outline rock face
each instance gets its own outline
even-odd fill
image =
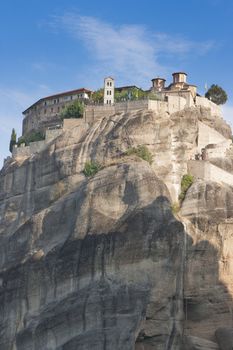
[[[229,186],[197,180],[189,190],[179,215],[172,214],[172,202],[180,183],[181,176],[187,172],[187,161],[195,150],[198,133],[198,120],[206,119],[206,110],[191,108],[172,115],[157,115],[147,111],[139,111],[134,114],[117,115],[99,121],[86,131],[82,133],[75,129],[65,132],[49,145],[46,150],[29,158],[12,161],[2,169],[0,179],[0,350],[108,350],[112,349],[137,350],[208,350],[219,349],[215,335],[216,328],[232,326],[232,318],[232,245],[233,189]],[[145,143],[154,156],[152,166],[137,157],[124,156],[126,149]],[[84,164],[89,159],[96,160],[105,166],[92,178],[86,178],[83,173]],[[222,120],[221,130],[226,133],[227,127]]]

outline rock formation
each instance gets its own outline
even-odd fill
[[[179,214],[172,213],[174,199],[180,188],[181,177],[187,172],[189,159],[196,151],[198,139],[198,121],[205,123],[229,139],[232,131],[222,119],[211,117],[206,109],[193,107],[170,115],[143,111],[116,115],[98,121],[89,128],[78,127],[63,133],[44,150],[28,158],[15,159],[5,165],[0,173],[0,350],[153,350],[214,350],[224,350],[232,345],[232,305],[233,285],[232,281],[233,263],[233,188],[226,184],[197,179],[188,191]],[[153,155],[153,165],[135,156],[127,156],[125,152],[130,148],[144,143]],[[95,176],[88,178],[82,173],[87,160],[95,160],[104,166]],[[230,150],[227,158],[216,163],[231,168],[232,158]],[[226,332],[229,340],[223,339]]]

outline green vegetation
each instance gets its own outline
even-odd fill
[[[84,103],[78,100],[77,100],[65,108],[61,114],[61,118],[63,119],[76,118],[82,118],[84,113]]]
[[[206,93],[205,96],[207,98],[213,102],[218,105],[221,105],[226,103],[228,98],[227,94],[220,86],[213,84]]]
[[[16,145],[17,141],[16,143],[17,136],[14,127],[12,130],[10,142],[9,147],[10,152],[12,153],[13,149],[13,146]]]
[[[148,94],[148,98],[151,100],[161,100],[162,99],[161,95],[157,94],[159,93],[153,92],[151,92]]]
[[[27,145],[32,142],[41,141],[45,139],[45,134],[40,131],[33,131],[29,134],[24,136],[21,136],[18,140],[17,144],[19,147],[22,143],[26,143],[24,144]]]
[[[150,164],[152,164],[153,158],[152,154],[151,153],[145,145],[138,145],[135,149],[135,147],[130,148],[126,151],[126,155],[130,156],[131,155],[135,155],[146,161]]]
[[[177,214],[179,212],[180,208],[180,203],[178,202],[176,202],[171,205],[171,209],[173,214]]]
[[[130,100],[139,100],[144,98],[148,95],[146,91],[145,93],[143,90],[135,88],[131,88],[133,89],[125,90],[127,89],[120,91],[122,92],[116,91],[115,92],[115,101],[118,102]]]
[[[96,103],[103,103],[104,99],[104,89],[100,89],[96,91],[92,94],[91,98],[92,100],[93,101]]]
[[[91,161],[87,161],[85,164],[83,172],[86,177],[90,177],[95,175],[97,172],[101,170],[102,166],[102,165],[97,162]]]
[[[183,176],[181,182],[181,192],[179,196],[179,200],[181,204],[182,202],[183,201],[188,190],[193,183],[194,181],[194,177],[192,175],[188,174],[184,175]]]

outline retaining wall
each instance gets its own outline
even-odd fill
[[[222,117],[222,114],[221,107],[212,102],[206,98],[205,97],[197,96],[196,97],[196,105],[198,106],[202,106],[210,109],[211,113],[211,115],[216,116]]]
[[[233,175],[226,171],[206,161],[196,161],[190,160],[188,163],[188,173],[189,173],[197,178],[199,178],[208,181],[212,181],[220,183],[225,183],[231,186],[233,186]]]
[[[13,146],[12,157],[14,158],[25,157],[29,157],[33,154],[39,153],[40,152],[44,150],[47,146],[49,142],[50,142],[60,135],[63,131],[63,129],[54,129],[50,130],[46,130],[45,139],[40,141],[32,142],[27,146],[23,145],[22,143],[20,147]]]
[[[210,127],[202,122],[199,121],[198,124],[199,131],[198,134],[198,151],[201,152],[201,149],[206,147],[207,145],[212,144],[219,144],[219,143],[223,144],[224,142],[228,142],[228,139],[227,139],[222,135],[214,129]]]

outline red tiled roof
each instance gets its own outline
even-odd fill
[[[36,105],[40,102],[44,101],[61,97],[69,95],[73,95],[84,92],[88,93],[92,93],[92,91],[85,88],[79,88],[81,89],[72,90],[55,94],[53,95],[47,96],[40,99],[29,107],[24,111],[23,110],[23,115],[26,112],[31,108]]]

